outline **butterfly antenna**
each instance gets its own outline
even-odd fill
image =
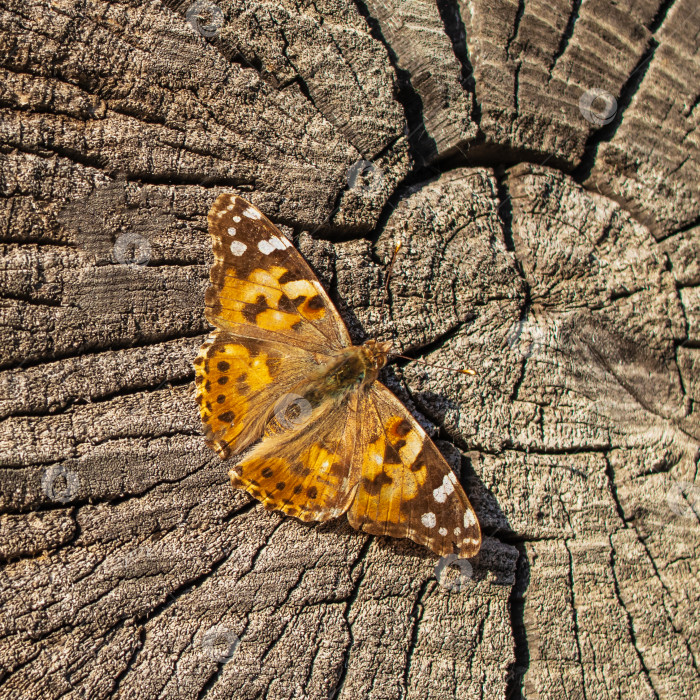
[[[467,375],[474,375],[477,373],[472,368],[460,369],[446,366],[427,362],[418,359],[392,353],[392,356],[404,359],[422,364],[427,366],[459,373]]]

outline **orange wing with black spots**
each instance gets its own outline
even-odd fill
[[[206,443],[224,459],[239,453],[261,437],[279,398],[295,390],[318,366],[316,358],[306,351],[290,345],[237,336],[224,331],[215,331],[205,340],[195,361],[196,400],[199,405]]]
[[[359,487],[348,513],[348,520],[353,527],[372,534],[409,538],[441,555],[450,554],[457,550],[462,557],[473,557],[480,548],[481,536],[477,518],[465,493],[454,473],[427,434],[393,393],[377,381],[372,385],[360,409],[362,453]]]
[[[312,409],[310,413],[297,416],[299,423],[294,431],[267,429],[266,438],[229,472],[233,487],[245,489],[268,509],[281,511],[304,521],[324,521],[340,516],[348,509],[357,489],[357,468],[353,469],[359,434],[357,418],[358,394],[341,403],[326,402]]]
[[[252,204],[235,194],[221,194],[209,212],[208,220],[215,261],[210,272],[210,283],[205,296],[205,316],[215,328],[201,348],[195,362],[196,399],[200,408],[206,442],[224,459],[239,453],[261,437],[277,400],[290,392],[335,351],[351,344],[345,325],[312,271],[287,238]]]
[[[286,343],[313,352],[326,354],[352,344],[344,323],[315,275],[287,238],[258,209],[236,194],[221,194],[209,213],[208,219],[215,261],[210,273],[210,284],[205,297],[205,313],[208,321],[218,328],[241,336]]]

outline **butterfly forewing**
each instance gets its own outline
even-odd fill
[[[472,507],[455,475],[432,441],[399,400],[379,382],[374,382],[360,408],[363,452],[359,489],[347,516],[352,526],[373,534],[409,538],[441,555],[451,554],[456,550],[462,557],[472,557],[478,552],[481,540],[480,529]]]
[[[208,217],[215,261],[210,274],[211,283],[206,294],[206,318],[216,327],[242,336],[286,342],[313,352],[325,352],[347,346],[351,343],[346,327],[326,293],[307,264],[285,236],[258,209],[242,198],[232,194],[222,194],[217,199]]]

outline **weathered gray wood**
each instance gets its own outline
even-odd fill
[[[700,197],[697,184],[700,173],[700,140],[698,133],[700,96],[697,77],[700,65],[697,37],[700,27],[700,13],[696,2],[686,0],[664,4],[659,17],[654,23],[658,28],[632,77],[635,90],[624,96],[630,105],[601,140],[587,185],[618,198],[661,239],[681,227],[697,225],[700,220]]]
[[[179,2],[37,0],[0,8],[0,543],[0,698],[230,698],[679,698],[700,696],[699,554],[700,251],[697,120],[699,12],[689,0],[624,3],[454,0],[273,2],[219,1],[208,17]],[[227,483],[227,467],[203,444],[193,391],[192,360],[207,331],[202,300],[212,256],[205,215],[218,194],[227,190],[246,196],[289,232],[330,291],[356,339],[389,338],[400,351],[440,365],[475,368],[473,378],[414,363],[393,364],[384,378],[438,440],[473,501],[486,536],[480,558],[436,573],[437,557],[412,543],[359,535],[343,520],[313,526],[266,511]],[[598,103],[580,106],[592,89],[604,90],[618,105],[605,125]],[[387,288],[386,271],[400,241]]]
[[[366,6],[368,21],[378,28],[379,35],[390,51],[390,55],[399,71],[403,73],[420,102],[422,109],[417,113],[409,112],[409,139],[419,157],[430,161],[464,150],[478,137],[479,129],[474,116],[474,95],[470,87],[469,76],[460,75],[461,68],[456,55],[452,51],[446,29],[452,29],[458,35],[461,28],[461,21],[455,7],[449,3],[436,4],[435,0],[368,0]]]

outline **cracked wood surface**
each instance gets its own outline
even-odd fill
[[[333,0],[265,2],[221,0],[203,17],[178,0],[36,0],[18,4],[0,0],[0,247],[0,698],[680,698],[700,696],[698,405],[700,398],[700,220],[698,110],[700,11],[692,0],[496,0]],[[310,526],[268,511],[227,483],[227,466],[204,446],[193,393],[192,361],[207,331],[202,302],[212,256],[205,215],[218,193],[242,193],[291,234],[337,303],[357,343],[370,336],[391,340],[403,353],[441,365],[475,368],[474,378],[402,361],[389,368],[384,379],[435,437],[472,498],[486,537],[479,558],[436,571],[437,558],[416,544],[361,535],[342,520]],[[603,114],[591,91],[604,90],[612,110]],[[386,293],[386,271],[400,241]]]

